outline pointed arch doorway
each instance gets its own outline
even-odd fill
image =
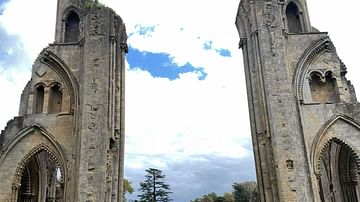
[[[360,169],[358,163],[358,158],[352,149],[347,145],[341,141],[334,138],[328,142],[323,149],[320,156],[320,174],[318,177],[320,197],[322,202],[334,202],[338,201],[351,202],[358,202],[360,199],[360,187],[359,180]]]
[[[27,156],[18,167],[14,181],[12,191],[12,202],[37,202],[41,201],[52,202],[64,202],[64,182],[63,169],[56,157],[52,152],[45,147],[41,147]]]

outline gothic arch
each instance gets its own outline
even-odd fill
[[[44,50],[41,54],[40,58],[40,62],[46,65],[57,73],[62,80],[65,84],[65,86],[69,92],[70,98],[70,113],[73,113],[78,103],[78,84],[69,67],[58,57],[53,53],[50,51]]]
[[[58,160],[65,169],[66,169],[65,164],[65,156],[63,150],[62,150],[60,145],[50,133],[40,126],[36,125],[26,128],[21,131],[16,135],[4,146],[2,154],[0,160],[0,166],[2,165],[4,160],[7,155],[17,143],[21,141],[24,137],[30,134],[35,131],[39,131],[52,145],[54,147],[58,154],[57,153]]]
[[[67,43],[72,42],[76,42],[79,40],[80,32],[80,19],[78,15],[74,12],[72,12],[67,18],[65,21],[65,29],[64,42]]]
[[[62,16],[63,16],[63,20],[64,20],[73,12],[77,14],[79,17],[81,13],[79,8],[73,5],[72,5],[68,7],[63,11]]]
[[[330,37],[326,37],[322,39],[321,39],[313,44],[310,48],[307,49],[301,58],[297,65],[294,76],[294,87],[295,95],[300,102],[301,104],[304,100],[303,87],[309,67],[312,63],[314,61],[323,53],[326,52],[335,52],[335,49],[332,43],[329,38]]]
[[[61,83],[55,81],[55,82],[50,83],[49,86],[50,87],[56,86],[57,85],[61,87],[62,87]]]
[[[328,121],[320,130],[314,139],[314,140],[311,147],[311,151],[310,158],[313,165],[314,174],[318,176],[320,173],[320,159],[328,145],[333,141],[335,141],[343,145],[347,148],[349,149],[350,153],[354,155],[355,156],[358,168],[360,169],[360,157],[358,153],[360,151],[354,151],[352,146],[348,143],[341,138],[338,134],[331,134],[327,133],[331,127],[335,125],[339,120],[343,121],[353,127],[360,131],[360,124],[358,123],[350,117],[349,117],[345,115],[336,115]]]
[[[78,7],[72,5],[72,6],[67,7],[64,11],[62,16],[63,16],[62,20],[63,24],[62,23],[63,29],[63,33],[62,31],[63,36],[62,38],[64,43],[77,43],[80,39],[81,26],[80,13],[79,8],[76,8]],[[73,29],[71,30],[69,30],[69,28]]]
[[[350,146],[340,139],[335,137],[326,142],[319,155],[318,164],[318,173],[316,177],[319,188],[318,190],[321,201],[327,202],[334,201],[340,201],[353,202],[358,201],[360,196],[359,193],[360,189],[358,184],[360,171],[359,157],[356,153]]]
[[[39,86],[44,86],[45,88],[46,84],[43,82],[39,82],[35,84],[34,83],[34,88],[37,88]]]
[[[62,101],[63,97],[62,86],[61,84],[57,82],[54,82],[50,84],[49,100],[48,107],[48,113],[57,113],[61,112],[62,108]]]
[[[286,26],[289,33],[301,33],[305,32],[305,20],[303,14],[303,10],[300,2],[292,0],[290,1],[288,1],[285,7],[285,12]]]
[[[309,70],[308,77],[309,82],[308,83],[308,88],[306,88],[310,91],[312,101],[314,101],[320,103],[328,103],[339,102],[340,99],[337,86],[336,79],[332,70]]]
[[[241,1],[239,5],[238,12],[236,17],[236,21],[235,23],[237,27],[238,33],[240,37],[239,47],[242,48],[246,45],[247,41],[247,37],[249,36],[251,32],[250,22],[249,11],[250,13],[249,3],[245,1]]]
[[[319,155],[318,153],[318,158],[319,158],[324,155],[326,149],[330,144],[333,141],[338,143],[345,147],[350,153],[351,154],[356,157],[355,158],[357,163],[356,165],[360,171],[360,158],[354,150],[346,143],[342,140],[335,137],[326,141],[322,149],[321,148]],[[320,159],[316,159],[316,168],[315,168],[318,173],[320,170]]]
[[[358,183],[360,175],[360,151],[357,147],[360,143],[360,124],[352,118],[342,114],[337,114],[330,119],[327,123],[323,125],[315,137],[311,146],[310,157],[310,163],[313,175],[313,182],[318,191],[319,200],[326,202],[331,201],[358,201],[360,194],[360,189]]]
[[[303,5],[301,1],[302,0],[286,0],[284,11],[285,11],[287,6],[291,3],[295,4],[299,10],[299,12],[303,12],[304,10]]]
[[[30,159],[34,164],[34,159],[37,164],[37,168],[41,167],[38,162],[49,162],[45,164],[42,164],[43,168],[49,163],[55,166],[54,169],[58,167],[61,174],[62,191],[66,190],[66,185],[65,181],[67,178],[66,156],[60,145],[50,133],[43,128],[37,125],[32,126],[24,129],[17,134],[7,143],[3,149],[2,154],[0,158],[0,168],[5,169],[6,167],[11,165],[15,170],[14,175],[13,173],[11,178],[11,173],[6,174],[9,178],[11,184],[3,183],[2,186],[10,186],[9,198],[11,202],[16,202],[23,199],[18,198],[21,189],[22,191],[21,183],[22,175],[25,168],[28,164]],[[44,137],[43,143],[37,144],[32,144],[30,148],[23,140],[27,138],[36,137],[40,136]],[[20,151],[19,148],[25,149],[26,153],[19,159],[14,162],[14,160],[9,161],[8,156],[10,157],[14,154],[13,152]],[[37,173],[37,179],[42,178],[47,175]],[[46,159],[50,160],[50,162],[39,160],[46,155]],[[62,192],[61,196],[64,200],[66,197],[65,192]],[[38,197],[44,197],[47,195],[42,195]],[[54,172],[52,177],[55,177]]]
[[[45,88],[45,84],[41,83],[36,83],[34,87],[34,94],[35,92],[34,102],[33,111],[36,113],[42,113],[43,111],[44,100]]]
[[[45,152],[51,159],[60,169],[60,173],[62,177],[62,182],[65,178],[66,180],[65,173],[65,167],[64,163],[60,161],[61,157],[55,152],[46,145],[45,144],[41,144],[34,148],[26,155],[23,158],[16,169],[14,178],[13,179],[12,186],[11,201],[14,202],[18,201],[18,197],[21,185],[24,170],[27,166],[27,165],[32,159],[34,157],[42,152]],[[65,198],[64,195],[63,198]]]

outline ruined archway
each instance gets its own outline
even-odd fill
[[[319,162],[319,173],[318,175],[319,193],[321,201],[327,202],[338,201],[351,202],[355,202],[359,201],[360,187],[358,183],[359,179],[360,168],[358,164],[358,157],[355,153],[350,147],[340,140],[335,137],[328,142],[322,150],[320,155]]]
[[[65,185],[64,180],[64,169],[55,153],[51,149],[45,145],[39,145],[24,157],[17,167],[12,185],[12,191],[11,202],[24,202],[22,201],[31,202],[44,201],[59,202],[64,201],[64,189]]]

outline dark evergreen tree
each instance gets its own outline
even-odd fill
[[[233,194],[235,199],[235,202],[249,202],[251,198],[252,194],[254,191],[256,187],[256,182],[243,182],[241,183],[235,183],[232,185],[234,190]]]
[[[148,173],[145,175],[145,181],[141,182],[139,191],[142,193],[138,195],[139,199],[140,202],[165,202],[172,201],[172,200],[169,195],[172,193],[169,185],[165,183],[165,175],[163,175],[161,170],[156,169],[152,168],[148,168],[150,169],[144,170]]]
[[[233,183],[234,193],[235,202],[249,202],[251,194],[250,196],[250,194],[241,184],[235,183],[234,185]]]

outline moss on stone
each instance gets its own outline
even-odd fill
[[[100,4],[98,0],[85,0],[83,6],[86,9],[95,9],[104,8],[105,6],[105,5],[101,3]]]

